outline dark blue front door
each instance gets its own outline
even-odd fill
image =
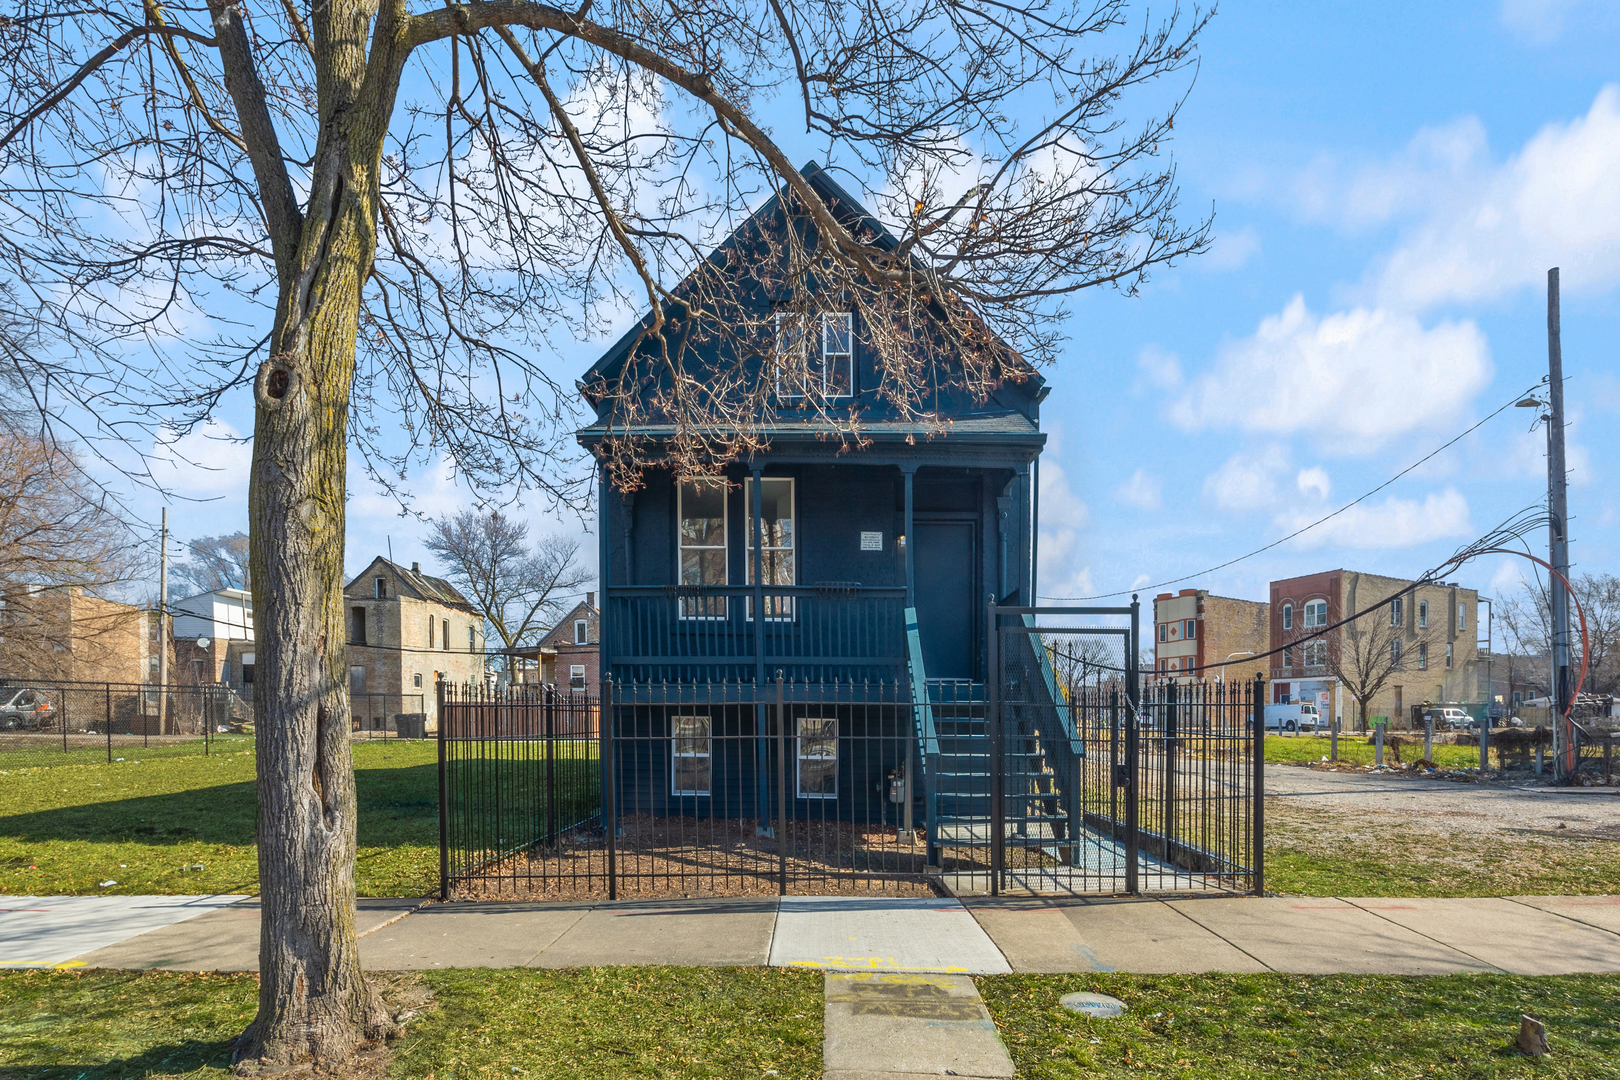
[[[976,567],[976,522],[971,519],[916,521],[914,567],[919,632],[925,670],[928,678],[973,679],[976,675],[975,635],[976,615],[982,599],[978,594]]]

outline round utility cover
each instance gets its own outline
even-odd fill
[[[1115,1018],[1126,1011],[1126,1006],[1121,1000],[1107,995],[1081,992],[1065,995],[1060,1000],[1060,1004],[1067,1009],[1095,1018]]]

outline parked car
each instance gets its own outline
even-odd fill
[[[1266,705],[1264,722],[1266,730],[1291,733],[1302,731],[1315,731],[1319,723],[1319,715],[1316,703],[1304,703]]]
[[[0,688],[0,730],[17,731],[31,731],[48,730],[52,725],[56,711],[54,705],[43,692],[33,688]]]
[[[1433,720],[1436,731],[1473,731],[1477,725],[1477,721],[1463,709],[1452,707],[1441,707],[1432,709],[1424,713],[1425,722]]]

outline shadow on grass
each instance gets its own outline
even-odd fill
[[[229,1075],[231,1062],[230,1046],[232,1040],[201,1040],[190,1039],[151,1047],[133,1056],[102,1061],[64,1062],[50,1065],[0,1066],[0,1080],[143,1080],[155,1076],[190,1075],[209,1068],[219,1070],[221,1074]]]
[[[254,844],[257,807],[255,783],[239,782],[0,817],[0,835],[28,842],[57,841],[141,843],[158,846],[189,842],[242,845]],[[437,765],[429,764],[398,768],[366,768],[356,770],[359,845],[363,847],[402,844],[437,844]]]

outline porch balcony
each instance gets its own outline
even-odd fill
[[[908,675],[904,587],[869,587],[857,583],[825,582],[805,587],[770,586],[761,590],[763,618],[755,618],[756,590],[751,586],[669,586],[609,587],[604,598],[602,632],[609,669],[620,682],[753,683],[773,680],[779,670],[790,681],[904,683]]]

